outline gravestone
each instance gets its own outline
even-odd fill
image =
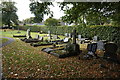
[[[43,37],[40,36],[38,39],[38,40],[43,41]]]
[[[76,42],[76,37],[77,35],[76,30],[73,30],[72,36],[73,34],[73,41],[71,45],[71,43],[67,45],[66,44],[66,49],[70,55],[76,55],[80,53],[80,49],[78,44]]]
[[[94,36],[93,39],[93,41],[97,41],[98,40],[98,36]]]
[[[68,37],[68,33],[65,33],[65,36]]]
[[[98,41],[97,44],[97,49],[100,50],[104,50],[104,45],[103,41]]]
[[[51,39],[51,33],[52,32],[48,31],[48,38],[51,42],[52,37]]]
[[[69,38],[66,38],[62,41],[64,42],[68,42],[69,40]]]
[[[31,35],[30,29],[31,28],[27,29],[27,39],[32,38]]]
[[[69,38],[73,38],[72,37],[71,33],[67,34],[69,35]]]
[[[95,54],[95,53],[97,49],[97,43],[90,43],[92,44],[88,44],[87,48],[88,52],[87,54],[88,56],[86,57],[90,58],[88,57],[93,57],[98,58],[97,54]]]
[[[104,47],[105,48],[105,52],[103,57],[108,60],[113,61],[115,61],[116,63],[117,59],[117,55],[116,52],[118,48],[118,46],[114,43],[106,43]]]
[[[76,30],[73,30],[73,44],[76,44],[76,39],[77,35]]]
[[[81,35],[78,35],[78,39],[81,40]]]
[[[56,40],[58,37],[57,35],[54,35],[53,38],[54,39]]]
[[[36,35],[36,39],[39,39],[41,37],[38,35]]]

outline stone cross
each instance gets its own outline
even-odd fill
[[[73,44],[76,44],[76,37],[77,35],[76,30],[73,30],[73,34],[72,32],[73,38]]]

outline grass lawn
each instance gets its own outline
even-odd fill
[[[107,62],[107,61],[100,59],[83,60],[82,58],[79,61],[78,56],[77,56],[65,58],[66,59],[60,59],[56,57],[41,51],[41,49],[47,47],[51,47],[49,46],[45,46],[33,47],[29,45],[31,44],[25,43],[23,42],[18,39],[16,39],[15,42],[12,43],[2,48],[2,58],[3,68],[2,73],[3,71],[3,77],[6,78],[48,78],[54,78],[52,79],[59,78],[104,78],[120,78],[120,65]],[[84,46],[82,49],[84,51],[79,55],[81,58],[86,52],[86,50],[84,49],[86,45],[81,45],[81,47]],[[99,65],[102,64],[106,66],[108,68],[100,68]],[[12,37],[12,35],[8,34],[7,35],[4,31],[3,35],[5,36]],[[11,31],[7,32],[9,33],[13,32]],[[23,33],[25,33],[24,30]],[[34,32],[33,34],[35,34]]]
[[[4,43],[8,41],[8,39],[4,38],[0,38],[0,42]]]
[[[4,30],[0,29],[0,34],[1,32],[0,36],[7,37],[15,38],[12,36],[15,35],[26,35],[27,31],[22,31],[21,29],[19,34],[18,32],[17,34],[18,30],[4,29],[2,29]],[[48,39],[47,34],[40,34],[36,32],[31,32],[31,35],[33,39],[34,37],[35,39],[36,35],[40,35],[40,36],[44,37],[44,40]],[[60,38],[63,39],[64,39],[64,36],[59,35]]]

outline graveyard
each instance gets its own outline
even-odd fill
[[[80,47],[79,47],[82,52],[76,56],[74,56],[63,58],[56,57],[54,54],[49,54],[41,50],[45,48],[59,49],[64,48],[64,46],[68,43],[64,43],[56,45],[56,47],[52,45],[48,45],[35,47],[31,46],[30,43],[24,43],[26,42],[19,40],[22,38],[20,37],[17,38],[12,36],[17,33],[18,35],[17,30],[12,30],[8,29],[5,33],[4,30],[1,30],[3,34],[1,35],[6,37],[8,37],[6,36],[13,38],[15,41],[10,44],[6,46],[2,47],[2,51],[3,55],[2,54],[3,72],[3,77],[6,78],[25,78],[36,79],[43,78],[47,79],[50,78],[54,79],[65,78],[71,79],[82,78],[114,78],[119,78],[120,74],[120,65],[116,63],[107,61],[107,60],[100,58],[96,59],[96,58],[85,59],[84,56],[85,55],[86,55],[88,51],[86,50],[87,48],[87,43],[79,44]],[[104,51],[100,51],[98,49],[96,52],[99,57],[100,57],[104,55]],[[64,54],[64,51],[60,50],[56,51],[51,51],[52,53],[63,54]],[[18,33],[21,34],[25,35],[27,31],[19,31],[22,33]],[[32,32],[32,36],[36,37],[36,34],[38,33]],[[47,39],[46,34],[42,34],[41,36],[45,36],[46,40]],[[117,55],[118,60],[120,57],[120,55]],[[76,41],[75,41],[72,43],[76,43]],[[63,36],[62,36],[63,39],[65,37]],[[61,36],[59,37],[61,38]],[[57,47],[58,46],[60,47]]]
[[[58,80],[64,80],[91,79],[95,80],[100,79],[114,79],[112,80],[120,79],[120,21],[120,7],[119,2],[111,2],[111,0],[101,0],[97,2],[91,2],[91,0],[87,0],[87,2],[81,2],[63,0],[62,2],[58,2],[54,0],[25,0],[21,1],[13,0],[13,1],[10,0],[6,1],[1,1],[1,8],[0,13],[3,15],[0,15],[0,52],[1,50],[0,57],[0,79],[5,80],[16,80],[16,79],[20,80],[24,79],[33,80],[45,79]]]

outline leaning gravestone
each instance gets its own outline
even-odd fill
[[[117,56],[116,52],[118,48],[118,46],[114,43],[106,43],[104,47],[105,47],[105,52],[103,57],[108,60],[116,62],[117,60]]]

